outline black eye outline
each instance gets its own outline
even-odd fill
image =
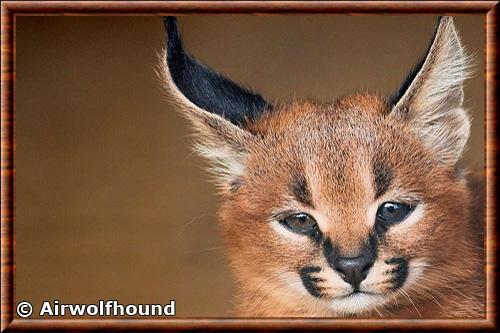
[[[289,230],[295,233],[308,236],[312,236],[318,233],[319,229],[316,221],[313,217],[306,213],[301,212],[299,213],[294,213],[287,216],[279,220],[279,223],[285,227]]]
[[[403,221],[414,211],[416,205],[406,204],[407,203],[393,202],[389,201],[383,203],[378,207],[376,215],[376,221],[382,223],[386,226],[394,225]]]

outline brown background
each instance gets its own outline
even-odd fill
[[[188,125],[163,99],[154,74],[156,55],[163,43],[163,28],[159,17],[16,17],[16,146],[15,301],[29,300],[38,308],[42,300],[59,300],[66,303],[93,303],[100,299],[116,299],[123,303],[166,303],[177,300],[177,316],[232,316],[232,296],[235,291],[215,226],[216,197],[203,169],[206,163],[191,153]],[[375,90],[387,95],[396,88],[406,72],[424,52],[431,35],[435,18],[431,16],[351,16],[339,15],[251,16],[182,16],[180,21],[187,46],[201,60],[239,82],[252,87],[270,100],[312,96],[325,102],[358,89]],[[464,160],[475,169],[482,170],[484,157],[484,95],[484,16],[459,16],[456,21],[466,47],[476,58],[476,76],[466,84],[466,103],[473,118],[472,134]]]

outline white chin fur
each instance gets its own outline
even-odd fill
[[[341,298],[335,299],[329,301],[329,308],[336,312],[340,314],[351,314],[349,315],[359,314],[376,309],[378,307],[385,305],[387,302],[387,297],[381,295],[361,294],[356,294],[345,298]]]

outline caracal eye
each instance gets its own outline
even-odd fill
[[[318,227],[316,222],[313,217],[305,213],[299,213],[295,214],[292,214],[284,218],[279,221],[280,223],[290,230],[296,233],[304,235],[312,235],[316,232]]]
[[[377,221],[386,225],[387,226],[401,222],[414,210],[415,206],[403,203],[391,202],[383,202],[379,207],[377,211],[376,216]]]

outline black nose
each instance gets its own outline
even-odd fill
[[[358,289],[361,282],[365,279],[367,275],[369,270],[373,264],[373,260],[366,256],[360,256],[358,257],[338,257],[334,262],[334,269],[338,271],[341,275],[344,280],[352,285],[356,289]]]

